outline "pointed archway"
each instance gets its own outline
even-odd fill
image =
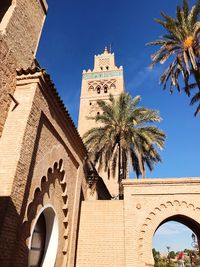
[[[192,219],[181,215],[177,215],[168,218],[167,220],[162,222],[156,230],[153,237],[152,244],[153,244],[152,248],[152,252],[154,259],[154,266],[157,266],[163,262],[174,262],[181,257],[181,259],[190,264],[192,260],[195,261],[199,258],[199,249],[198,245],[199,235],[199,224]]]
[[[154,266],[154,261],[152,253],[152,247],[153,237],[156,231],[160,226],[169,221],[175,221],[181,223],[191,229],[196,235],[198,240],[200,239],[200,212],[199,208],[194,207],[194,205],[189,203],[183,202],[175,201],[173,202],[168,202],[160,205],[160,207],[156,207],[152,212],[151,211],[142,226],[140,233],[139,242],[139,246],[138,248],[140,257],[146,265],[143,266]]]

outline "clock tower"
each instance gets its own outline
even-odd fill
[[[119,96],[121,92],[124,92],[124,85],[123,68],[122,66],[118,67],[115,64],[115,57],[114,53],[109,53],[106,47],[104,51],[101,55],[95,55],[94,60],[94,70],[84,70],[82,74],[82,83],[81,92],[79,113],[78,130],[81,136],[85,133],[90,129],[97,126],[95,120],[88,120],[88,117],[94,116],[100,112],[97,102],[99,100],[108,100],[111,93],[115,97]],[[103,179],[109,190],[112,195],[118,195],[118,185],[117,178],[111,177],[109,179],[107,173],[101,171],[100,175]]]

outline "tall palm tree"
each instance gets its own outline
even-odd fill
[[[174,86],[180,91],[180,74],[182,74],[184,80],[185,86],[185,91],[190,97],[190,89],[189,80],[192,75],[200,92],[200,69],[199,65],[200,53],[200,44],[199,40],[200,32],[200,23],[198,19],[200,11],[200,0],[197,0],[196,4],[190,10],[189,5],[187,0],[183,0],[183,6],[177,6],[176,13],[176,17],[174,18],[165,14],[164,12],[161,12],[161,16],[165,19],[164,20],[158,19],[155,21],[163,26],[166,31],[166,35],[161,36],[161,38],[155,41],[148,43],[148,45],[156,45],[160,46],[159,50],[154,54],[152,56],[152,62],[151,67],[153,67],[158,63],[164,63],[167,59],[172,58],[170,63],[160,78],[160,82],[165,90],[169,80],[170,82],[170,92],[172,93]]]
[[[157,148],[161,149],[164,147],[165,135],[163,131],[156,127],[149,125],[149,123],[156,122],[160,122],[161,119],[157,111],[137,106],[141,99],[139,95],[133,98],[127,93],[121,93],[117,99],[110,95],[109,101],[98,100],[97,102],[100,109],[100,113],[94,117],[88,118],[94,120],[98,123],[98,126],[87,131],[83,136],[83,140],[88,150],[90,157],[94,164],[98,164],[100,170],[104,167],[104,171],[111,172],[115,177],[117,169],[119,188],[119,194],[122,195],[122,190],[121,181],[127,177],[128,169],[128,165],[132,167],[136,173],[137,179],[140,175],[145,176],[145,164],[151,171],[155,163],[161,161],[160,155],[158,153]]]

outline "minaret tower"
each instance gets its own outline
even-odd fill
[[[97,100],[105,100],[109,99],[109,94],[112,94],[113,96],[117,96],[124,91],[123,67],[121,66],[118,68],[115,64],[115,58],[114,53],[109,53],[106,47],[103,53],[94,57],[94,68],[91,72],[90,68],[87,72],[84,69],[82,76],[82,84],[80,102],[78,129],[81,136],[87,131],[97,125],[92,121],[87,119],[88,116],[95,116],[99,112],[97,103]]]
[[[122,92],[124,92],[124,85],[123,68],[122,66],[118,67],[115,64],[115,58],[114,53],[109,53],[106,47],[103,53],[94,57],[94,70],[83,71],[82,78],[82,82],[79,113],[78,129],[81,136],[90,129],[96,126],[96,122],[92,120],[88,120],[88,117],[94,116],[100,112],[97,103],[98,100],[109,100],[109,94],[112,94],[114,96],[118,96]],[[118,195],[118,187],[117,178],[115,179],[111,177],[109,179],[107,173],[100,173],[100,175],[103,179],[109,190],[112,195]]]

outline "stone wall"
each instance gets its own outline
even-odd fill
[[[47,10],[47,5],[45,0],[32,0],[28,1],[24,0],[13,0],[11,5],[5,14],[0,24],[0,32],[5,38],[6,43],[13,52],[17,64],[17,68],[23,67],[25,68],[29,67],[32,63],[36,53],[37,48],[45,18]]]
[[[54,207],[59,221],[59,242],[57,256],[56,267],[65,266],[74,266],[76,241],[80,199],[82,182],[84,178],[82,162],[86,154],[83,144],[69,116],[63,107],[50,81],[45,79],[41,72],[32,74],[19,76],[14,96],[19,101],[19,105],[13,110],[13,102],[10,107],[0,144],[1,153],[0,158],[0,173],[1,179],[0,196],[9,197],[9,204],[2,222],[0,232],[0,247],[1,251],[6,251],[6,254],[0,254],[0,265],[4,266],[27,267],[28,263],[28,255],[30,240],[30,235],[34,224],[41,209],[46,205],[50,205]],[[86,184],[84,181],[83,194],[86,189]]]
[[[152,253],[153,237],[158,227],[167,221],[173,220],[173,218],[189,227],[200,238],[200,178],[173,178],[169,179],[165,178],[163,179],[152,179],[130,180],[124,181],[124,218],[125,226],[126,262],[125,266],[136,267],[154,266],[154,261]]]
[[[29,68],[33,63],[45,18],[47,10],[46,0],[28,1],[22,0],[3,1],[2,11],[0,21],[0,63],[1,61],[0,70],[0,118],[0,138],[3,128],[9,107],[12,101],[11,97],[14,92],[16,84],[16,68],[22,68],[20,67]]]
[[[153,237],[159,226],[168,221],[174,220],[183,224],[191,229],[199,240],[200,236],[200,178],[175,178],[165,179],[156,179],[126,180],[123,182],[124,186],[124,200],[100,201],[84,201],[82,204],[77,256],[76,267],[102,267],[106,266],[133,267],[154,267],[154,261],[152,253]]]
[[[83,201],[82,203],[80,223],[78,243],[76,267],[125,267],[124,246],[124,232],[123,209],[123,201],[108,201],[100,200],[98,201]]]
[[[1,61],[0,68],[0,115],[1,113],[0,120],[0,138],[2,133],[3,128],[7,115],[10,104],[12,100],[9,94],[13,95],[14,89],[15,91],[16,81],[16,62],[10,49],[1,35],[0,36],[0,63]]]

